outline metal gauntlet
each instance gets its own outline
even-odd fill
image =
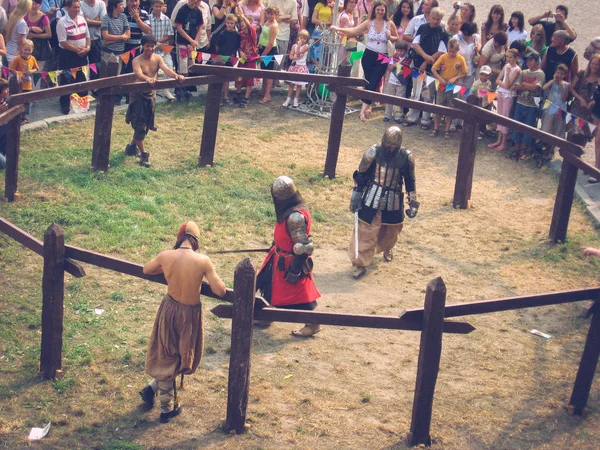
[[[414,192],[409,192],[408,195],[409,208],[405,211],[407,216],[412,219],[416,216],[419,208],[420,204],[417,200],[417,196],[416,192],[412,191]]]

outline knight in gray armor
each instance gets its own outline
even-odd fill
[[[383,252],[384,262],[391,262],[393,258],[393,250],[403,226],[404,216],[404,203],[403,184],[408,195],[408,207],[405,214],[412,219],[416,216],[419,206],[417,199],[415,180],[415,163],[410,151],[402,146],[403,135],[400,127],[392,126],[384,133],[381,144],[376,144],[367,149],[364,153],[358,169],[353,176],[355,184],[351,197],[350,210],[358,216],[349,249],[350,260],[355,268],[352,274],[354,278],[362,277],[371,263],[375,253]]]
[[[277,220],[274,231],[274,239],[273,244],[258,274],[256,286],[262,293],[265,299],[274,307],[290,309],[312,310],[316,308],[320,294],[315,285],[312,270],[312,261],[313,245],[310,234],[312,220],[310,213],[292,179],[286,176],[280,176],[273,182],[271,189]],[[309,337],[320,331],[320,324],[306,324],[301,330],[292,332],[293,336],[304,337]]]

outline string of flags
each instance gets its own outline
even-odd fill
[[[47,83],[58,85],[59,75],[63,75],[67,81],[69,81],[76,78],[79,71],[82,71],[85,77],[86,81],[88,81],[90,76],[90,70],[97,74],[98,74],[98,64],[93,63],[88,65],[74,68],[52,71],[37,72],[32,74],[33,80],[33,84],[36,85],[40,80],[44,80]],[[10,72],[15,73],[21,79],[25,74],[21,71],[16,71],[6,67],[2,67],[2,73],[5,79],[8,79]]]

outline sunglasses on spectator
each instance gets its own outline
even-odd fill
[[[540,36],[543,34],[539,33],[532,33],[532,36]]]

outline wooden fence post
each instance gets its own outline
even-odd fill
[[[199,163],[200,167],[211,166],[214,164],[214,154],[217,135],[222,89],[222,83],[208,85],[205,110],[203,128],[199,158]]]
[[[454,194],[453,205],[454,208],[467,209],[470,207],[470,203],[472,188],[472,184],[475,161],[477,146],[477,138],[479,126],[474,116],[468,115],[464,118],[457,168]],[[472,94],[467,97],[467,103],[477,105],[477,96]]]
[[[593,313],[583,353],[571,396],[569,403],[569,410],[575,415],[581,415],[585,408],[600,355],[600,301],[596,301],[593,307]]]
[[[94,171],[106,172],[109,166],[112,126],[114,111],[114,98],[112,94],[99,96],[96,109],[94,135],[92,158],[91,166]],[[119,62],[116,58],[101,66],[101,77],[103,78],[118,75]]]
[[[323,176],[333,179],[335,175],[338,157],[346,107],[347,101],[347,96],[336,92],[336,99],[332,107],[330,122],[330,126],[326,158]],[[349,77],[352,69],[352,64],[346,58],[338,65],[338,76],[344,76]]]
[[[228,387],[227,415],[224,429],[228,432],[234,430],[238,434],[243,432],[245,428],[247,404],[249,390],[250,368],[250,362],[252,345],[256,271],[248,257],[237,265],[234,276],[234,296],[232,322],[231,346]]]
[[[5,196],[8,202],[13,202],[17,194],[18,184],[18,171],[20,151],[21,116],[21,114],[8,121],[7,128],[6,160],[5,177]],[[9,78],[9,87],[11,95],[20,93],[22,89],[22,84],[18,82],[16,76]]]
[[[563,159],[559,181],[550,229],[549,236],[553,243],[560,242],[565,242],[567,231],[574,195],[578,169],[566,159]]]
[[[441,276],[429,282],[427,286],[423,316],[423,328],[421,334],[416,383],[410,431],[408,438],[411,445],[424,444],[428,446],[431,444],[430,431],[433,399],[441,355],[446,295],[446,287]]]
[[[39,377],[44,378],[54,378],[62,374],[62,343],[63,321],[64,279],[64,261],[65,257],[64,234],[63,230],[59,225],[51,224],[44,234],[44,245],[43,250],[44,262],[42,288],[43,292],[41,350],[40,361],[40,368]]]

